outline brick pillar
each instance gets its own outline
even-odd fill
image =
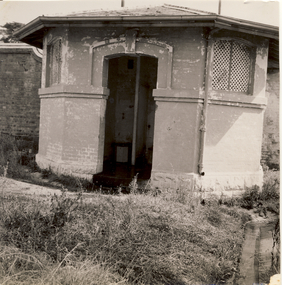
[[[108,95],[108,88],[103,88],[85,87],[83,88],[75,86],[58,86],[40,89],[41,106],[39,144],[39,153],[37,154],[36,161],[41,168],[47,168],[51,167],[55,172],[67,174],[91,179],[93,174],[101,172],[103,167],[104,138],[105,126],[105,112],[106,102]]]

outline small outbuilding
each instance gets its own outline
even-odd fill
[[[42,85],[39,94],[41,100],[39,150],[36,160],[40,167],[91,179],[93,175],[115,169],[120,165],[126,165],[133,177],[137,172],[142,176],[143,170],[154,186],[175,188],[180,187],[200,188],[218,193],[232,194],[254,185],[262,185],[263,173],[260,163],[264,112],[267,102],[265,95],[269,45],[278,45],[278,27],[237,19],[172,5],[144,8],[144,9],[86,12],[63,16],[43,16],[35,19],[16,32],[21,41],[43,49]]]

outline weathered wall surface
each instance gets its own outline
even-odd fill
[[[105,100],[98,98],[72,98],[68,97],[58,98],[50,98],[45,94],[47,98],[41,100],[40,140],[39,141],[39,152],[36,158],[38,165],[43,168],[48,168],[51,164],[55,171],[70,174],[75,173],[84,178],[91,178],[90,173],[102,172],[103,157],[103,153],[97,153],[101,148],[99,139],[103,140],[104,132],[102,131],[104,126],[104,117],[100,114],[105,112]],[[45,96],[41,92],[41,97]]]
[[[201,108],[199,99],[201,95],[199,92],[203,85],[205,61],[204,53],[206,42],[201,28],[179,29],[168,29],[164,31],[158,28],[152,29],[145,28],[139,30],[137,38],[146,38],[146,42],[138,41],[132,54],[138,53],[158,57],[158,63],[157,90],[153,90],[157,101],[157,110],[156,115],[152,117],[153,104],[151,110],[148,110],[150,125],[155,131],[148,130],[147,141],[148,149],[155,139],[154,147],[153,164],[158,171],[195,172],[197,168],[197,148],[198,134],[197,129],[199,122],[198,113]],[[46,74],[43,73],[42,88],[40,92],[43,106],[56,105],[52,100],[58,100],[58,107],[62,97],[97,96],[101,96],[107,100],[108,88],[115,92],[114,87],[109,85],[105,65],[103,61],[105,56],[116,53],[121,55],[125,54],[126,45],[113,44],[107,48],[107,40],[113,38],[123,38],[128,31],[122,28],[118,29],[113,28],[109,29],[71,28],[51,30],[45,38],[45,50],[47,44],[57,37],[62,39],[62,73],[61,84],[49,87],[45,83]],[[49,146],[43,146],[47,143],[51,146],[53,142],[44,139],[39,150],[38,157],[40,161],[48,158],[44,150]],[[65,163],[74,164],[82,159],[76,155],[62,158],[61,164]],[[141,71],[141,84],[151,85],[156,83],[146,82],[151,80],[155,81],[152,76],[146,76],[146,67],[145,71]],[[51,123],[47,128],[42,114],[42,141],[44,136],[52,131]],[[72,115],[79,117],[82,125],[85,117],[79,115],[82,110],[75,109]],[[103,153],[104,143],[100,135],[99,154]],[[171,65],[167,64],[172,52],[168,47],[173,46],[173,55]],[[181,104],[188,98],[192,98],[193,104]],[[73,134],[80,131],[75,124],[71,130]],[[98,134],[99,133],[93,120],[91,128]],[[93,49],[101,40],[106,43],[97,47],[93,53]],[[175,97],[171,102],[163,97]],[[86,149],[88,141],[84,140],[85,146],[79,146]],[[161,46],[155,45],[155,42],[162,42]],[[91,156],[87,161],[94,163]],[[100,119],[104,118],[105,114],[101,113]],[[157,157],[162,155],[164,162]],[[46,66],[46,57],[42,65]],[[152,126],[155,119],[157,125]],[[66,134],[63,138],[66,142]],[[110,153],[106,148],[106,154]],[[140,92],[144,91],[142,86]],[[170,68],[170,73],[166,72]],[[50,99],[50,104],[46,102]],[[168,125],[164,126],[165,121]]]
[[[38,138],[40,109],[40,102],[38,94],[38,90],[41,84],[42,60],[39,54],[35,54],[34,49],[30,46],[23,44],[0,44],[0,84],[1,88],[0,93],[0,132],[31,139]]]
[[[213,90],[209,90],[209,102],[207,110],[206,139],[204,148],[203,167],[204,176],[198,180],[200,187],[207,189],[212,189],[218,192],[229,190],[241,190],[254,185],[262,186],[262,171],[260,164],[263,120],[264,110],[266,106],[265,89],[268,44],[265,40],[253,36],[247,37],[239,33],[234,33],[234,37],[241,38],[247,40],[256,47],[253,51],[253,66],[251,74],[252,85],[248,93],[229,91]],[[225,32],[218,32],[214,38],[227,36]]]
[[[205,58],[204,53],[206,44],[201,28],[165,29],[165,33],[162,29],[144,29],[139,30],[138,35],[152,41],[157,40],[173,46],[173,64],[172,71],[173,75],[172,86],[173,89],[185,89],[195,96],[199,97],[199,89],[203,84],[203,72],[205,65]],[[112,38],[118,38],[125,35],[127,29],[92,29],[88,28],[80,29],[70,28],[68,32],[68,44],[67,48],[68,52],[66,60],[69,74],[67,81],[68,84],[80,85],[89,84],[89,75],[91,68],[89,68],[89,49],[92,44]]]
[[[247,39],[254,50],[253,54],[252,87],[250,93],[211,91],[207,78],[212,75],[206,74],[206,60],[213,60],[207,57],[208,43],[202,28],[141,28],[137,31],[120,28],[62,28],[49,31],[44,40],[44,50],[58,36],[62,41],[62,60],[61,83],[50,87],[46,86],[45,81],[46,75],[43,71],[42,87],[40,94],[43,103],[42,108],[48,109],[57,108],[62,103],[61,112],[64,122],[59,131],[47,120],[61,120],[59,112],[55,112],[52,118],[46,112],[46,118],[42,118],[40,132],[51,135],[40,146],[38,160],[45,166],[49,164],[62,169],[71,170],[80,175],[90,175],[101,171],[104,157],[105,111],[109,93],[117,87],[110,86],[108,77],[109,63],[114,57],[127,55],[132,56],[141,55],[154,57],[158,59],[156,87],[152,93],[156,106],[153,140],[152,180],[162,186],[175,187],[184,181],[188,186],[197,183],[199,187],[207,187],[217,191],[223,191],[227,189],[239,189],[261,183],[262,174],[259,163],[262,134],[263,111],[266,103],[265,96],[265,87],[268,43],[264,39],[254,36],[248,37],[241,33],[234,33],[234,37]],[[203,160],[205,176],[200,177],[198,173],[199,156],[202,150],[200,146],[200,128],[206,129]],[[207,125],[202,127],[203,115],[203,100],[208,94]],[[58,149],[61,155],[59,160],[55,154],[48,157],[48,149],[52,149],[58,139]],[[226,33],[217,32],[214,37],[231,37],[230,31]],[[46,57],[42,65],[46,66]],[[81,155],[86,151],[90,152],[86,155]],[[115,129],[110,137],[114,136]],[[219,189],[215,184],[220,184]]]
[[[263,112],[259,109],[243,108],[230,106],[223,106],[211,105],[208,114],[209,117],[207,125],[208,134],[206,140],[204,160],[205,170],[206,174],[219,172],[223,173],[228,172],[254,172],[259,171],[260,163],[260,155],[263,120]],[[246,137],[249,140],[246,142]]]
[[[268,72],[267,76],[266,95],[268,99],[268,102],[264,117],[263,141],[262,150],[262,163],[272,168],[279,169],[279,96],[280,88],[279,77],[280,75],[279,70],[275,69]]]

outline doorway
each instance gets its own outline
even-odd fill
[[[140,179],[150,179],[153,153],[154,120],[155,116],[155,103],[152,94],[152,90],[156,88],[158,64],[158,59],[152,56],[138,55],[133,56],[124,54],[108,59],[108,86],[110,93],[107,103],[105,121],[105,131],[104,154],[103,173],[111,176],[131,178],[137,174]]]

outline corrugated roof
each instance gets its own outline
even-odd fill
[[[78,17],[82,16],[86,17],[97,16],[109,17],[114,16],[157,16],[155,17],[161,16],[184,15],[215,15],[215,13],[212,13],[194,9],[173,5],[165,4],[161,6],[155,6],[143,8],[133,8],[135,9],[122,8],[114,10],[100,10],[86,11],[76,12],[66,15],[62,15],[60,16]]]

